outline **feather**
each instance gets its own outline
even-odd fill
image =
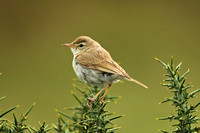
[[[104,72],[111,73],[122,76],[122,77],[130,79],[131,78],[125,71],[122,67],[121,67],[114,61],[113,60],[109,53],[103,48],[99,46],[87,50],[77,55],[75,59],[81,65],[86,68],[92,69]]]

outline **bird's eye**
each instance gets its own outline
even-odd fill
[[[79,47],[83,47],[85,45],[81,44],[80,43]]]

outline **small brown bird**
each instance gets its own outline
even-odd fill
[[[94,96],[95,97],[89,99],[92,103],[104,89],[106,89],[103,96],[100,99],[100,103],[103,100],[108,90],[111,86],[113,82],[123,79],[130,81],[132,81],[144,87],[144,88],[148,88],[148,87],[136,80],[132,78],[126,73],[124,69],[117,64],[112,58],[108,52],[97,42],[87,36],[80,36],[71,43],[66,43],[62,45],[69,47],[70,47],[73,54],[74,55],[73,60],[73,67],[76,74],[79,79],[88,84],[92,86],[101,87],[103,88]]]

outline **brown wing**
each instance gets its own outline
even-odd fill
[[[95,47],[97,48],[90,49],[76,56],[76,61],[83,66],[83,67],[92,69],[105,72],[116,74],[120,75],[129,79],[130,79],[130,76],[126,73],[124,69],[122,68],[115,62],[107,51],[101,47]]]

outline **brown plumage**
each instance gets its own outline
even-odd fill
[[[87,50],[87,52],[84,52],[77,55],[75,59],[81,65],[86,68],[92,69],[109,73],[117,74],[126,78],[130,79],[130,76],[126,73],[124,69],[122,68],[114,61],[113,60],[110,55],[104,48],[100,47],[94,47],[92,48]]]
[[[95,81],[97,86],[101,86],[98,84],[103,84],[104,86],[107,82],[111,87],[112,82],[116,80],[126,79],[127,80],[132,81],[146,88],[148,87],[132,78],[126,73],[126,71],[115,62],[110,55],[100,44],[89,37],[85,36],[81,36],[71,43],[63,45],[70,47],[74,55],[73,66],[77,76],[85,82],[91,85],[95,85]],[[105,74],[106,72],[107,76],[103,78],[102,74]],[[111,75],[110,77],[107,75]]]

